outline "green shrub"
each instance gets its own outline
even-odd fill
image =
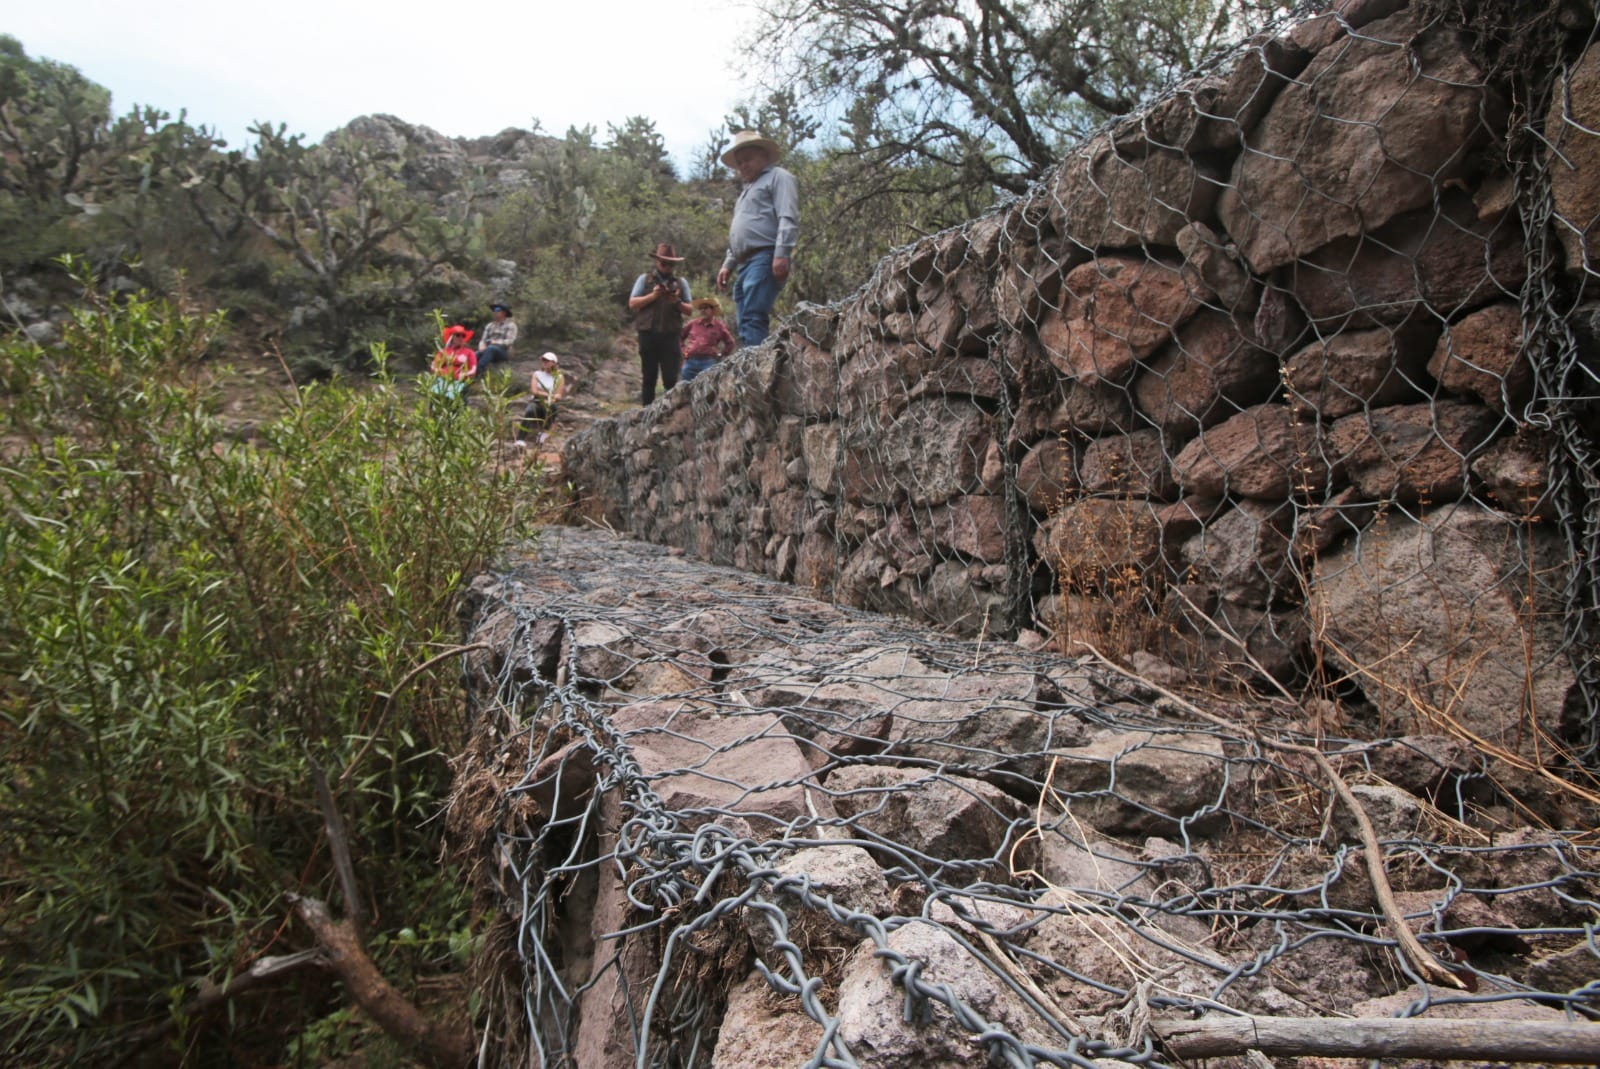
[[[348,828],[374,929],[462,930],[464,902],[438,867],[433,817],[448,779],[443,756],[461,737],[459,676],[449,660],[394,692],[411,669],[457,642],[456,590],[518,531],[526,490],[487,460],[505,411],[494,397],[481,407],[450,403],[388,376],[381,348],[372,384],[338,382],[306,388],[255,444],[231,441],[215,418],[200,356],[221,317],[195,319],[142,296],[110,305],[94,297],[67,328],[65,353],[14,340],[0,343],[0,555],[8,570],[0,591],[0,1064],[37,1064],[121,1058],[128,1028],[167,1042],[149,1056],[164,1063],[227,1060],[185,1029],[181,1009],[199,980],[221,981],[264,953],[284,953],[309,938],[285,924],[285,890],[337,899],[311,773],[312,761],[326,771]],[[390,970],[430,967],[406,941],[380,940]]]

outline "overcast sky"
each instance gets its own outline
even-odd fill
[[[187,107],[190,122],[214,127],[234,148],[247,144],[246,129],[256,119],[279,122],[314,139],[362,114],[384,112],[453,136],[479,136],[541,120],[544,132],[559,136],[571,125],[593,124],[604,141],[607,125],[637,114],[653,118],[682,172],[710,132],[744,95],[735,47],[751,16],[743,0],[698,0],[694,3],[590,0],[489,3],[484,0],[392,0],[383,4],[324,0],[272,0],[268,3],[218,4],[213,0],[68,0],[64,2],[9,3],[0,30],[18,38],[30,56],[66,62],[113,92],[116,114],[145,103],[174,113]]]

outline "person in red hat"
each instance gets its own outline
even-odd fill
[[[435,377],[435,390],[450,397],[460,397],[475,375],[477,367],[477,354],[470,344],[474,332],[457,323],[444,329],[443,336],[443,347],[436,352],[432,367]]]
[[[676,276],[676,266],[684,260],[670,243],[659,243],[653,251],[654,269],[636,278],[628,303],[638,337],[642,377],[640,398],[642,406],[648,406],[655,398],[658,373],[664,389],[670,389],[676,384],[682,360],[679,338],[685,317],[692,314],[690,289],[686,281]]]

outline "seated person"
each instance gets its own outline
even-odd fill
[[[537,432],[537,442],[541,443],[547,440],[549,428],[556,417],[558,403],[566,397],[570,388],[570,381],[559,368],[559,355],[547,351],[541,358],[541,367],[533,373],[530,383],[531,400],[525,408],[514,438],[518,445],[525,445],[525,435]]]
[[[490,304],[492,321],[484,327],[477,354],[477,374],[480,378],[494,362],[507,362],[511,359],[518,332],[517,324],[512,321],[511,309],[503,303]]]
[[[720,317],[722,309],[719,301],[714,295],[694,300],[693,307],[698,314],[683,326],[680,337],[681,345],[685,360],[682,368],[681,381],[687,383],[709,368],[719,359],[730,354],[738,347],[728,328]]]
[[[472,332],[459,324],[446,327],[443,337],[443,346],[435,355],[432,366],[435,377],[433,390],[444,395],[459,398],[475,375],[477,368],[476,352],[470,346]]]

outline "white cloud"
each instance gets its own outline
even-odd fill
[[[269,5],[213,5],[184,0],[77,0],[68,19],[51,4],[19,5],[7,15],[3,31],[19,38],[30,55],[68,63],[113,92],[117,112],[145,103],[174,113],[186,107],[191,122],[213,126],[237,148],[253,120],[279,122],[314,139],[362,114],[386,112],[453,136],[477,136],[541,120],[545,131],[559,136],[570,126],[594,125],[603,139],[607,125],[637,114],[651,117],[681,166],[744,95],[734,48],[747,16],[734,0],[707,0],[691,5],[622,0],[510,5],[482,0],[399,0],[386,4],[277,0]]]

